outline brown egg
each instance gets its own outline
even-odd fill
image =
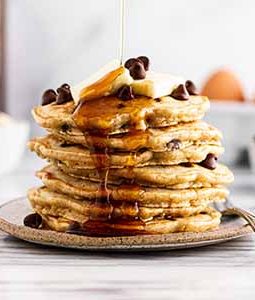
[[[243,101],[245,100],[243,88],[241,84],[239,79],[236,77],[234,73],[230,71],[225,69],[222,69],[212,74],[207,81],[202,89],[201,94],[206,96],[213,100],[224,100],[239,101]]]

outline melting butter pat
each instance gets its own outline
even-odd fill
[[[78,103],[80,99],[89,100],[96,98],[110,95],[115,94],[120,87],[124,85],[129,85],[134,81],[130,75],[128,70],[120,65],[120,60],[114,60],[107,64],[94,74],[87,79],[76,85],[71,87],[71,91],[73,99],[76,104]]]
[[[139,95],[147,96],[153,98],[157,98],[169,95],[177,86],[184,83],[185,81],[180,77],[173,76],[169,74],[160,73],[152,72],[147,72],[146,74],[146,78],[141,80],[134,80],[132,84],[131,84],[134,94]]]
[[[85,100],[89,100],[98,98],[115,94],[119,88],[125,85],[131,85],[134,94],[153,98],[157,98],[169,95],[180,84],[184,84],[185,81],[181,78],[168,74],[152,72],[146,72],[146,79],[135,80],[131,77],[128,69],[120,65],[120,60],[113,60],[87,79],[76,85],[71,87],[72,96],[76,105],[81,99]]]

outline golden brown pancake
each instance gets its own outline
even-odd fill
[[[160,188],[155,188],[140,186],[136,184],[121,185],[119,186],[107,184],[107,188],[108,194],[112,200],[119,201],[127,201],[140,202],[152,207],[170,207],[168,206],[177,207],[181,207],[189,205],[199,205],[215,201],[224,201],[228,195],[228,191],[226,188],[219,186],[212,188],[189,189],[175,190]],[[82,179],[68,175],[60,171],[55,166],[50,166],[37,173],[38,176],[50,190],[76,197],[80,197],[88,199],[94,199],[99,197],[99,184],[91,181]]]
[[[213,153],[218,157],[224,151],[223,147],[217,144],[201,144],[199,141],[195,144],[189,145],[186,147],[180,149],[176,149],[164,152],[153,152],[149,150],[134,152],[118,152],[108,153],[106,158],[107,160],[107,166],[114,168],[118,168],[136,166],[140,167],[144,166],[165,165],[174,165],[187,162],[200,162],[204,160],[209,153]],[[48,160],[57,160],[62,162],[69,166],[80,168],[95,169],[95,160],[103,154],[93,154],[85,147],[78,145],[67,145],[50,134],[49,136],[40,138],[36,138],[30,141],[28,145],[31,150],[37,153],[38,156]],[[105,160],[105,155],[102,156]]]
[[[137,219],[145,221],[150,220],[155,217],[187,217],[201,212],[207,207],[208,203],[205,201],[197,202],[198,205],[176,206],[178,205],[168,206],[163,206],[148,204],[138,201],[116,201],[111,198],[110,202],[97,201],[85,198],[60,193],[46,187],[30,189],[28,195],[33,208],[46,214],[71,218],[79,217],[79,221],[91,219],[108,220],[110,215],[110,219],[130,219]]]
[[[126,168],[110,169],[108,175],[108,183],[119,185],[126,182],[134,182],[143,186],[154,187],[160,187],[172,189],[181,189],[209,187],[214,187],[220,185],[227,185],[234,181],[234,177],[231,171],[224,165],[220,164],[213,170],[208,169],[197,164],[188,164],[187,166],[183,165],[165,166],[146,166],[142,168],[138,167]],[[54,161],[54,165],[65,173],[71,175],[95,182],[99,181],[98,171],[94,169],[73,168],[59,161]]]
[[[81,234],[106,235],[141,234],[168,233],[187,231],[191,231],[200,232],[217,228],[220,222],[220,214],[213,209],[208,207],[202,208],[197,207],[175,209],[169,208],[165,209],[161,208],[157,209],[153,208],[128,206],[125,202],[118,206],[111,208],[111,219],[107,220],[108,215],[106,210],[99,206],[96,206],[94,202],[72,198],[51,191],[46,188],[40,188],[38,189],[31,189],[28,194],[29,199],[34,210],[42,216],[46,226],[57,231],[65,231],[72,230],[72,226],[74,222],[79,226],[78,231],[85,230]],[[195,214],[191,213],[192,209]],[[177,216],[182,214],[185,216]],[[102,219],[99,221],[99,216]]]
[[[85,137],[83,133],[77,128],[66,131],[55,129],[48,129],[49,133],[58,138],[67,142],[67,144],[79,144],[86,147],[90,146],[88,140],[93,142],[95,148],[102,149],[106,147],[112,149],[123,151],[136,151],[140,149],[144,149],[151,150],[155,152],[169,151],[169,150],[177,148],[184,148],[197,142],[209,144],[216,144],[220,145],[220,141],[222,136],[220,131],[204,122],[200,121],[178,124],[174,126],[161,128],[150,128],[144,131],[136,131],[106,136],[91,134]]]
[[[125,132],[132,130],[144,130],[147,128],[154,128],[170,126],[183,122],[189,122],[201,119],[209,107],[209,101],[207,97],[197,96],[190,96],[189,101],[179,101],[169,97],[163,97],[158,101],[145,97],[141,97],[125,102],[115,97],[109,97],[101,98],[86,102],[86,109],[83,114],[82,123],[83,131],[94,131],[103,132],[109,134]],[[33,109],[33,115],[36,121],[41,127],[51,129],[75,128],[77,123],[73,121],[72,114],[76,108],[74,102],[69,102],[62,105],[51,104],[43,106],[39,106]]]

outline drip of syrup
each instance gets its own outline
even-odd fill
[[[107,74],[101,79],[89,86],[84,89],[81,94],[81,98],[78,105],[73,114],[73,119],[77,127],[80,129],[84,136],[86,145],[87,145],[96,170],[98,174],[99,182],[97,196],[93,205],[99,206],[105,210],[108,215],[108,219],[111,219],[112,206],[110,200],[110,193],[107,187],[108,183],[108,175],[111,164],[109,153],[108,142],[108,133],[98,129],[96,134],[101,137],[100,145],[98,145],[98,140],[94,134],[94,128],[90,129],[88,128],[88,124],[89,116],[94,116],[100,108],[94,105],[90,105],[90,102],[100,94],[108,89],[110,84],[120,73],[125,68],[121,67]],[[102,216],[95,216],[92,214],[94,219],[100,220]],[[104,96],[101,100],[104,101]]]
[[[98,175],[99,181],[97,195],[91,204],[91,208],[93,211],[89,220],[76,230],[72,230],[72,233],[94,236],[128,235],[133,235],[141,233],[145,225],[143,221],[139,219],[139,207],[137,202],[127,200],[126,206],[122,207],[129,210],[130,213],[128,218],[118,217],[116,214],[119,205],[118,201],[113,201],[111,198],[111,193],[108,187],[108,176],[111,165],[110,153],[109,144],[109,136],[107,132],[97,130],[96,136],[94,131],[89,129],[86,122],[87,117],[94,114],[93,110],[98,110],[97,106],[89,105],[91,101],[80,101],[80,102],[73,115],[73,119],[77,126],[83,133],[86,145],[87,145],[96,170]],[[140,187],[135,185],[132,181],[126,185],[122,184],[121,186],[133,191],[139,193]],[[132,168],[129,169],[131,179],[132,177]],[[95,214],[95,210],[102,213]],[[101,101],[105,101],[103,97]]]
[[[113,208],[111,204],[110,197],[110,192],[107,186],[108,184],[108,175],[111,164],[110,157],[108,153],[109,151],[107,144],[107,142],[103,145],[101,144],[99,149],[95,140],[94,142],[93,136],[89,131],[83,131],[84,137],[88,146],[90,153],[90,155],[93,161],[96,172],[97,170],[99,181],[97,195],[91,208],[97,206],[101,208],[104,212],[103,216],[97,215],[90,213],[96,221],[105,220],[105,216],[107,215],[107,219],[111,220],[111,215]],[[86,109],[87,107],[85,101],[81,111],[78,110],[75,116],[76,124],[79,124],[79,118],[86,118]],[[79,127],[81,131],[83,127]],[[106,141],[108,137],[106,135]]]
[[[125,35],[125,0],[121,0],[120,3],[120,38],[119,53],[119,57],[120,63],[122,66],[123,62],[124,51]]]
[[[111,166],[111,162],[109,154],[108,142],[109,136],[107,131],[97,129],[96,134],[88,125],[89,116],[94,116],[99,108],[98,106],[90,105],[89,100],[100,98],[104,101],[104,97],[100,97],[100,95],[109,95],[112,87],[112,82],[125,71],[124,67],[122,65],[123,61],[124,43],[124,32],[125,0],[121,0],[120,7],[120,38],[119,57],[121,64],[119,68],[110,72],[99,80],[82,90],[80,94],[80,100],[78,105],[73,114],[73,119],[76,125],[83,133],[86,145],[88,146],[93,163],[98,175],[99,180],[97,196],[91,206],[95,213],[95,206],[102,208],[103,216],[99,215],[91,214],[91,219],[83,224],[83,226],[74,232],[78,234],[95,235],[109,235],[116,234],[115,230],[112,230],[108,225],[117,223],[121,228],[117,230],[120,235],[135,234],[136,230],[135,228],[140,228],[144,227],[144,222],[140,221],[137,216],[139,212],[138,203],[135,202],[127,204],[134,214],[134,218],[132,220],[118,219],[116,220],[113,214],[114,208],[119,205],[112,202],[110,192],[108,188],[108,176]],[[130,223],[132,230],[126,230]],[[100,143],[98,145],[98,136],[101,136]],[[135,189],[135,186],[130,185],[130,189]]]
[[[94,83],[84,88],[80,93],[79,98],[80,96],[80,101],[84,101],[91,100],[95,99],[103,95],[107,95],[106,96],[110,94],[112,88],[112,84],[117,77],[124,73],[125,69],[122,65],[120,67],[110,72]]]

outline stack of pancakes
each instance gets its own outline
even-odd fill
[[[200,232],[217,228],[220,223],[221,214],[209,205],[215,201],[224,201],[228,195],[228,190],[224,187],[233,180],[233,176],[226,166],[217,163],[217,158],[222,154],[221,133],[215,128],[201,120],[209,106],[208,98],[191,94],[185,102],[169,96],[154,99],[140,96],[125,101],[115,96],[101,97],[77,105],[72,101],[59,104],[55,102],[34,108],[33,115],[37,123],[48,131],[48,135],[31,140],[28,147],[50,163],[36,174],[42,180],[43,186],[29,190],[28,196],[34,211],[42,217],[44,226],[53,230],[92,235],[117,235],[150,234],[181,232]]]

